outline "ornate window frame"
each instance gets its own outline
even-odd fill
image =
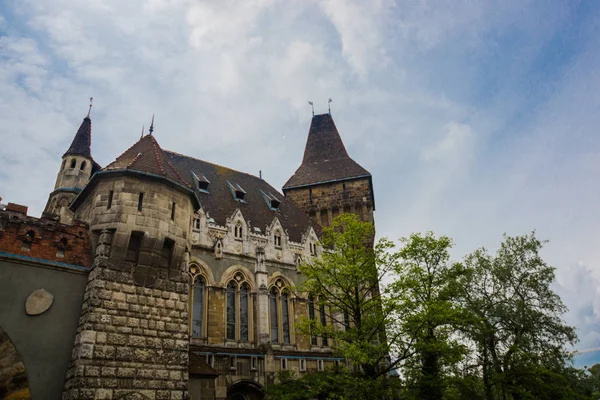
[[[284,346],[288,346],[295,345],[296,342],[294,324],[294,306],[295,298],[289,284],[280,276],[274,279],[268,289],[269,297],[269,310],[268,314],[269,328],[269,338],[271,343]],[[274,313],[277,319],[276,323],[277,331],[277,340],[273,341],[273,317]],[[273,303],[272,299],[275,299],[275,304],[276,308],[275,313],[272,311]],[[287,330],[286,328],[284,314],[287,314]],[[287,308],[284,306],[287,298]],[[286,342],[286,335],[288,339]]]
[[[225,289],[225,303],[224,312],[225,342],[254,342],[254,296],[253,283],[242,270],[237,270],[226,280]],[[230,288],[234,288],[234,338],[228,336],[228,324],[230,324],[228,312],[229,304],[229,292]],[[247,288],[247,338],[242,338],[242,314],[241,310],[242,296],[242,289]]]
[[[192,339],[206,339],[208,336],[208,324],[206,323],[208,319],[208,302],[209,298],[208,291],[211,282],[205,268],[193,260],[188,266],[188,274],[190,275],[189,306],[189,334]],[[201,336],[193,336],[193,329],[194,305],[195,284],[198,279],[203,279],[205,285],[204,287],[202,303],[202,319]]]

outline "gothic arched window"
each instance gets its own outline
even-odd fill
[[[190,264],[189,269],[191,286],[190,291],[190,331],[192,337],[197,338],[206,337],[206,317],[208,297],[207,286],[207,280],[205,276],[201,274],[201,268],[195,264]]]
[[[76,159],[72,159],[70,164],[70,168],[72,169],[76,167]]]
[[[85,170],[86,166],[86,161],[82,161],[80,168],[80,170],[83,170],[81,171]]]
[[[281,279],[278,279],[269,292],[269,310],[271,334],[271,342],[275,343],[290,344],[291,342],[291,322],[290,315],[293,315],[291,308],[290,294],[288,289],[286,289],[285,284]]]
[[[246,341],[251,340],[251,322],[252,318],[251,313],[251,303],[250,286],[247,282],[243,273],[237,272],[227,286],[226,303],[226,340],[233,340]]]
[[[203,337],[204,309],[205,283],[203,276],[198,276],[194,284],[193,292],[192,319],[192,337]]]

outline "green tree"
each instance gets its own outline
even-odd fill
[[[394,244],[386,239],[379,240],[375,246],[371,245],[375,232],[372,224],[360,221],[354,214],[344,214],[334,219],[332,227],[324,228],[321,240],[324,248],[329,250],[323,253],[322,257],[301,265],[300,270],[306,279],[299,289],[315,298],[316,306],[326,313],[328,323],[323,325],[318,318],[313,320],[306,318],[297,328],[305,335],[327,337],[335,354],[348,360],[369,379],[376,379],[393,370],[410,347],[401,336],[385,337],[385,328],[395,324],[393,317],[398,302],[388,296],[381,296],[380,283],[393,272],[399,256],[393,252]],[[399,355],[392,363],[389,357],[391,353]]]
[[[412,343],[412,352],[403,363],[403,370],[410,393],[420,399],[441,399],[445,390],[449,371],[463,356],[466,350],[454,334],[457,326],[464,324],[465,313],[456,303],[457,293],[454,283],[464,272],[460,264],[451,262],[449,251],[452,245],[451,239],[445,236],[437,238],[429,231],[425,234],[415,234],[400,240],[404,245],[398,254],[399,262],[395,264],[396,277],[390,288],[396,305],[395,316],[398,323],[390,328],[393,337],[402,336],[408,342]]]
[[[478,249],[464,259],[465,273],[458,281],[463,305],[471,315],[470,322],[463,327],[467,339],[471,341],[475,354],[475,362],[471,367],[480,369],[487,399],[572,398],[567,392],[547,390],[550,384],[557,382],[559,376],[566,377],[564,367],[570,362],[570,356],[565,350],[565,345],[576,340],[575,329],[563,323],[562,316],[566,309],[560,298],[551,288],[554,278],[554,269],[543,261],[539,253],[544,244],[532,234],[514,237],[506,236],[495,256],[490,256],[485,249]]]

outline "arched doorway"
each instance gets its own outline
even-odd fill
[[[245,381],[239,381],[233,384],[228,388],[227,393],[227,400],[263,400],[265,396],[261,385],[253,381],[243,380]]]
[[[30,399],[28,380],[24,364],[19,354],[7,333],[0,327],[0,399]]]

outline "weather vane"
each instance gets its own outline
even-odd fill
[[[312,101],[308,101],[308,104],[311,105],[312,109],[312,114],[314,118],[314,106]]]
[[[154,130],[154,113],[153,115],[150,128],[149,129],[149,135],[153,135],[152,134]]]
[[[90,101],[88,113],[87,117],[89,118],[90,116],[91,111],[92,107],[93,97],[90,97]]]
[[[332,98],[329,98],[328,101],[329,114],[331,115],[331,108]]]

